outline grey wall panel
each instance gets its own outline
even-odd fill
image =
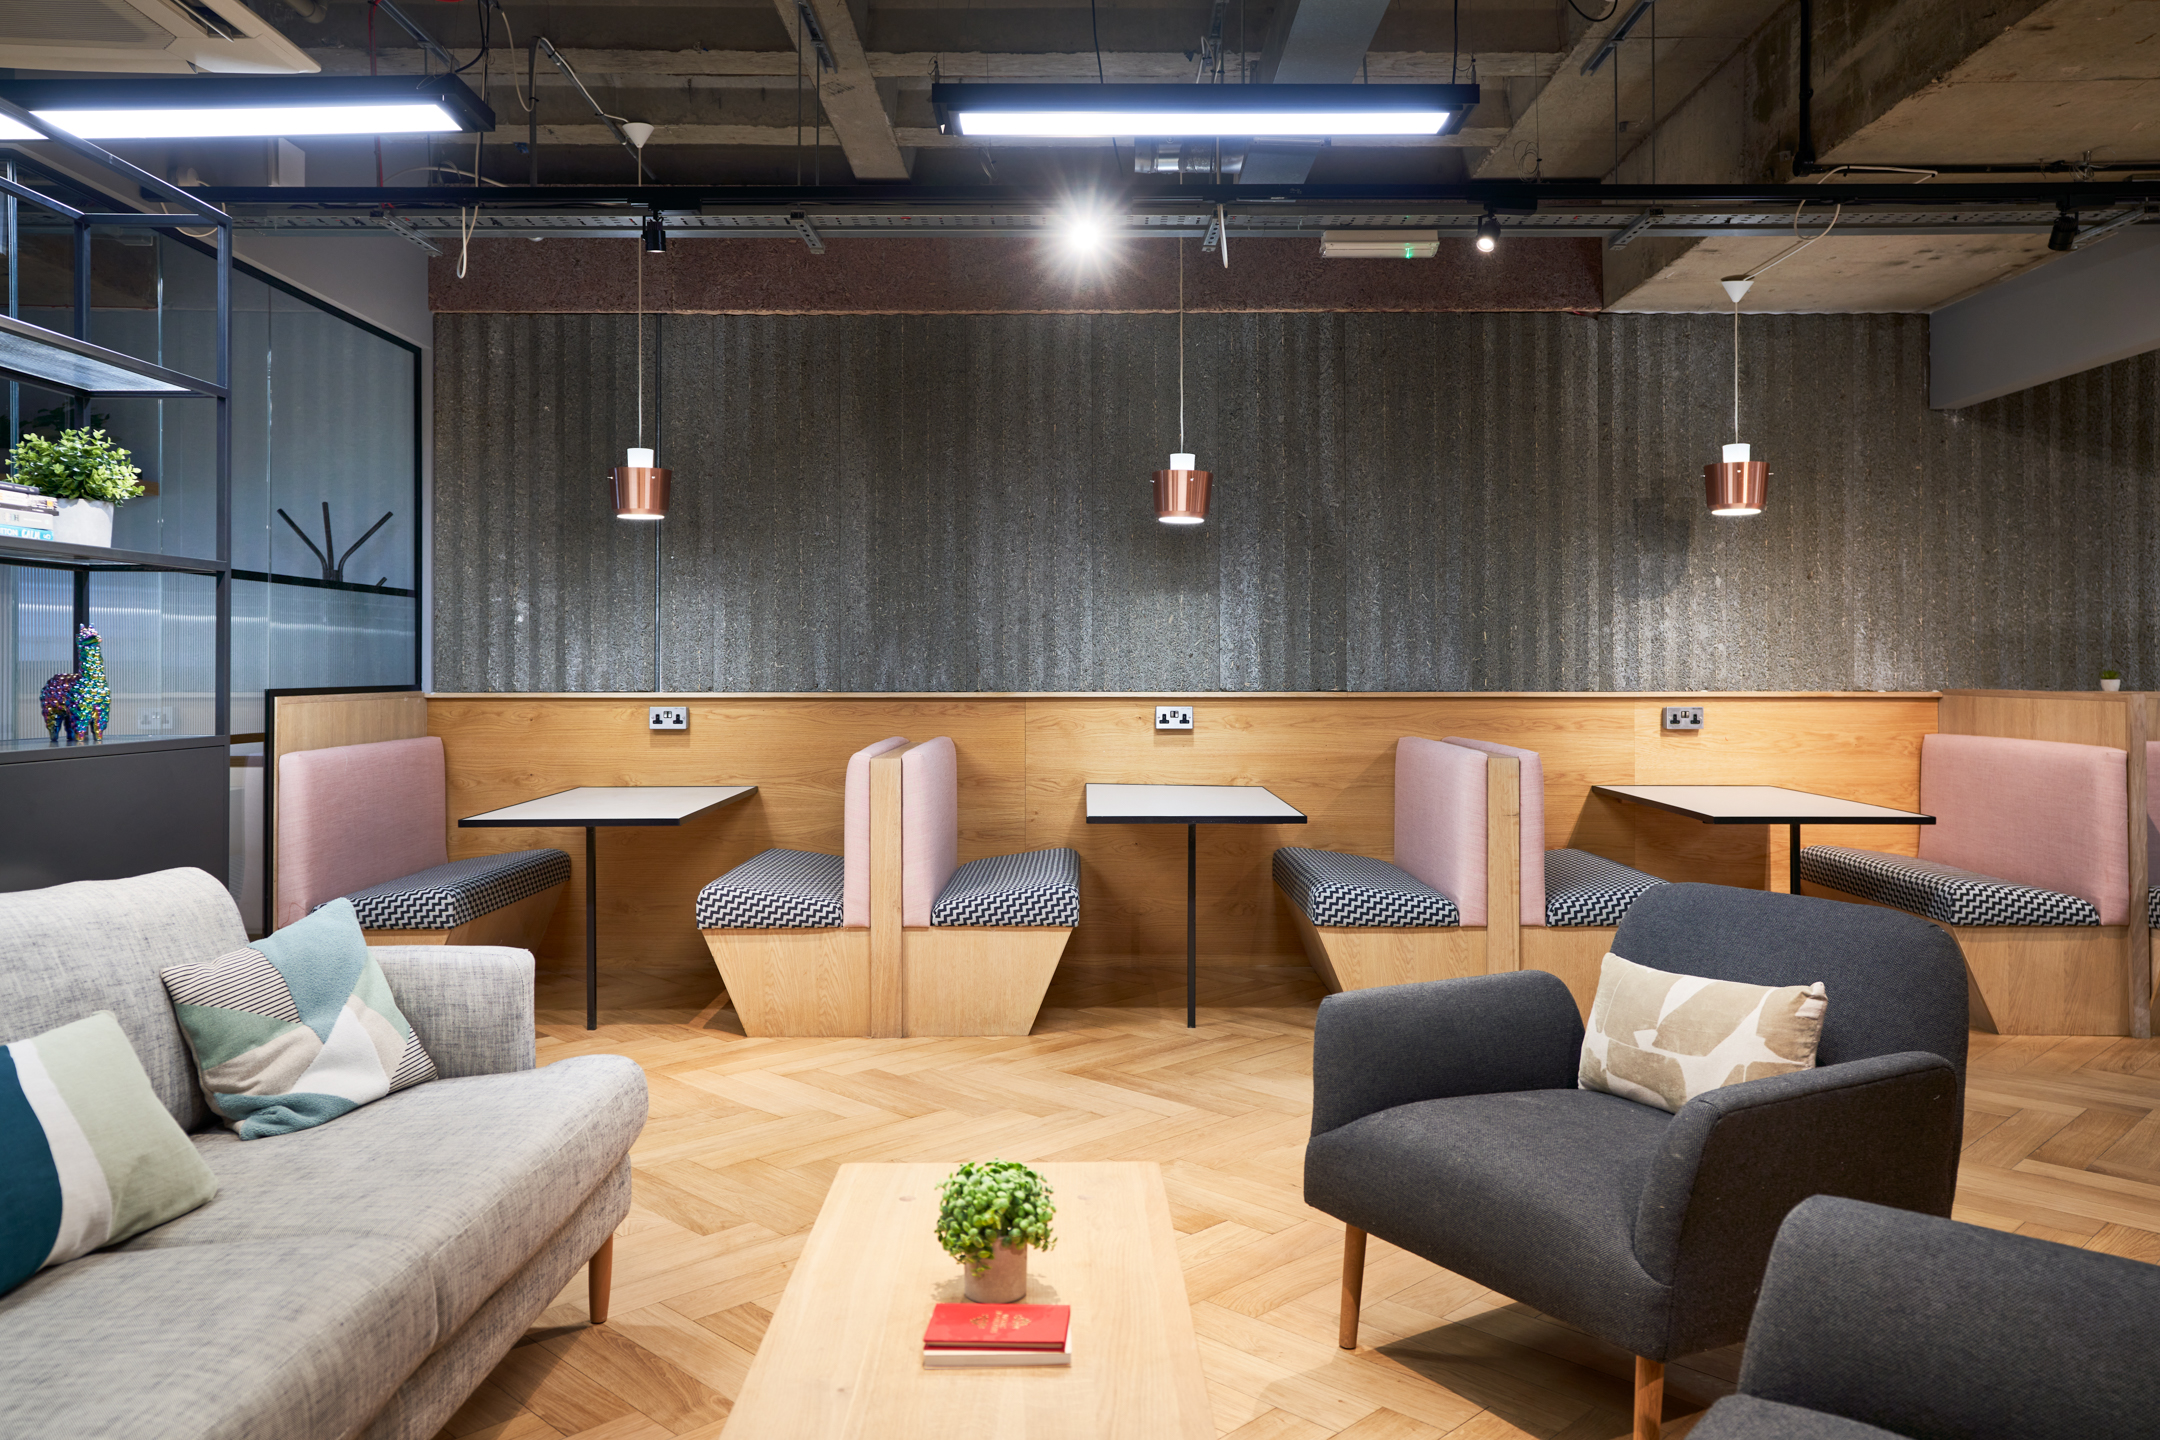
[[[1769,510],[1753,520],[1716,520],[1703,510],[1701,468],[1731,436],[1731,324],[1721,316],[1239,313],[1187,317],[1187,443],[1217,475],[1212,522],[1195,530],[1154,524],[1147,482],[1178,441],[1175,315],[670,316],[647,331],[676,498],[658,528],[612,520],[604,476],[631,438],[633,320],[618,315],[440,315],[438,322],[436,682],[441,690],[637,690],[655,685],[654,565],[661,567],[658,685],[671,690],[1758,689],[2089,686],[2103,664],[2160,687],[2160,646],[2145,597],[2160,576],[2160,355],[2146,355],[1953,413],[1927,408],[1928,324],[1923,316],[1749,316],[1743,321],[1743,435],[1772,466]]]

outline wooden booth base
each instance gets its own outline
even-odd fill
[[[1315,927],[1294,903],[1287,907],[1295,922],[1308,960],[1331,992],[1487,974],[1487,931],[1483,928],[1437,927]]]
[[[825,928],[821,929],[707,929],[702,932],[724,986],[748,1037],[845,1037],[870,1035],[870,929]]]
[[[2127,983],[2129,931],[2126,926],[2016,927],[1966,927],[1938,925],[1958,939],[1968,972],[1970,1023],[1974,1029],[2002,1035],[2129,1036],[2131,1021]],[[1855,904],[1877,903],[1825,885],[1806,882],[1805,894]]]
[[[371,946],[419,945],[491,945],[538,950],[553,913],[568,886],[565,882],[453,928],[442,930],[363,929],[364,941]]]
[[[904,929],[904,1033],[910,1037],[1021,1036],[1029,1034],[1074,927],[913,927]]]
[[[1604,955],[1611,952],[1617,927],[1584,926],[1580,927],[1524,926],[1520,933],[1523,969],[1541,969],[1556,974],[1567,986],[1581,1015],[1586,1019],[1595,996]]]

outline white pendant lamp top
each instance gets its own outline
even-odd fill
[[[1153,480],[1156,516],[1160,523],[1171,525],[1200,525],[1206,521],[1212,474],[1197,468],[1196,454],[1181,450],[1170,454],[1168,468],[1155,473]],[[1178,346],[1178,394],[1180,445],[1184,445],[1184,329],[1183,240],[1178,240],[1179,323]]]
[[[1755,281],[1740,276],[1721,280],[1720,283],[1733,305],[1738,306]]]
[[[1733,307],[1733,414],[1735,441],[1723,445],[1721,462],[1704,466],[1707,504],[1712,514],[1721,517],[1745,517],[1760,514],[1765,502],[1767,471],[1765,463],[1752,460],[1752,445],[1740,441],[1739,306],[1753,283],[1752,277],[1729,277],[1720,282]]]
[[[652,448],[630,447],[627,451],[626,467],[635,468],[650,468],[654,466],[655,453]]]
[[[1193,453],[1175,452],[1170,457],[1168,468],[1172,470],[1193,470],[1197,468],[1196,457]]]

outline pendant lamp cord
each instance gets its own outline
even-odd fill
[[[1733,311],[1733,407],[1734,443],[1740,443],[1740,329],[1739,325],[1740,311],[1739,301],[1735,300]]]
[[[646,448],[646,243],[642,234],[637,239],[637,450]],[[1733,395],[1732,404],[1739,407],[1739,395]],[[1735,377],[1731,384],[1740,384]],[[1740,371],[1731,371],[1738,377]],[[1734,335],[1739,335],[1739,330],[1734,330]]]
[[[1180,426],[1179,453],[1185,453],[1185,310],[1183,268],[1183,239],[1178,239],[1178,257],[1179,338],[1178,343],[1179,373],[1179,418]]]

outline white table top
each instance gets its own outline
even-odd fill
[[[756,793],[755,785],[726,786],[582,786],[461,819],[461,827],[506,827],[675,825],[704,810],[731,803]]]
[[[1741,785],[1596,785],[1593,792],[1689,815],[1709,823],[1799,824],[1804,823],[1885,824],[1933,824],[1929,815],[1781,787]]]
[[[1086,788],[1087,823],[1306,823],[1307,817],[1260,785],[1179,785],[1088,783]]]

